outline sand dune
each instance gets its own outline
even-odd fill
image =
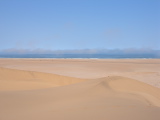
[[[4,68],[0,68],[0,88],[1,92],[3,90],[25,90],[36,89],[52,87],[59,86],[67,85],[79,82],[85,81],[85,79],[74,78],[72,77],[61,76],[59,75],[46,73],[38,72],[29,71],[19,70]]]
[[[86,80],[63,76],[37,72],[33,72],[1,68],[0,73],[1,86],[0,87],[0,120],[160,120],[160,89],[139,81],[125,77],[119,76],[110,76],[97,79]],[[23,85],[21,81],[25,82]],[[60,87],[53,87],[57,85]],[[15,85],[9,82],[15,83]]]
[[[73,77],[85,79],[93,79],[100,78],[108,76],[122,76],[138,80],[160,88],[160,59],[0,59],[0,67],[10,68],[15,69],[31,71],[36,71],[55,74],[59,74],[60,75]]]

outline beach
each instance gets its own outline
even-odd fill
[[[40,59],[36,59],[2,58],[0,61],[0,120],[76,120],[159,120],[160,118],[160,59]]]

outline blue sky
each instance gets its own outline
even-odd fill
[[[62,50],[75,49],[125,49],[132,48],[139,49],[143,48],[150,49],[160,49],[160,0],[0,0],[0,50],[7,49],[27,49],[31,50],[38,49]]]

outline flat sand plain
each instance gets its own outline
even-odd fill
[[[0,59],[0,120],[160,120],[160,59]]]

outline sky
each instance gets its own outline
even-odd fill
[[[0,0],[0,50],[10,50],[17,49],[38,50],[36,49],[45,50],[68,50],[91,49],[149,49],[160,50],[160,0]]]

